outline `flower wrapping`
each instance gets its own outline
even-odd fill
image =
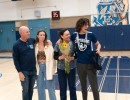
[[[70,52],[70,48],[69,43],[63,42],[61,44],[60,42],[59,48],[61,52],[65,57],[65,71],[68,75],[70,71],[70,67],[68,59]]]

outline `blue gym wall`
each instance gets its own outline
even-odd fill
[[[30,34],[31,32],[30,37],[32,38],[36,38],[36,35],[38,31],[42,29],[46,31],[48,36],[48,39],[50,39],[50,19],[38,19],[36,20],[28,20],[28,26],[30,30]],[[16,40],[20,38],[19,32],[17,30],[16,33]]]
[[[58,29],[50,29],[50,35],[53,46],[54,46],[56,42],[59,38],[58,33],[60,30],[60,28],[56,28]],[[75,32],[75,29],[73,28],[68,28],[68,29],[72,35],[73,32]]]
[[[116,26],[108,26],[94,27],[90,27],[89,30],[96,34],[96,35],[102,46],[102,50],[130,50],[130,44],[129,46],[130,40],[130,25],[120,25]],[[3,51],[12,51],[12,47],[15,41],[20,37],[18,31],[15,30],[15,22],[13,21],[9,22],[0,22],[0,52]],[[36,38],[37,31],[41,29],[43,29],[47,32],[48,36],[48,39],[52,39],[51,40],[54,46],[59,37],[58,36],[58,31],[60,30],[59,28],[55,29],[50,29],[50,19],[38,19],[36,20],[28,20],[28,26],[30,30],[32,39],[33,38]],[[68,28],[71,34],[75,31],[75,28]]]
[[[30,30],[31,35],[29,35],[33,38],[36,38],[36,35],[38,31],[42,29],[46,31],[47,33],[48,39],[50,39],[50,19],[39,19],[35,20],[28,20],[28,26]]]
[[[15,26],[15,22],[13,21],[11,22],[0,22],[0,51],[12,51],[12,47],[14,43],[16,40],[16,35],[15,31],[16,33]]]
[[[15,21],[10,21],[12,22],[0,22],[0,52],[5,51],[12,51],[12,47],[16,40],[20,38],[19,32],[17,31],[16,30],[15,25]],[[50,19],[46,18],[48,19],[42,19],[32,20],[28,20],[28,26],[30,30],[31,39],[32,38],[36,38],[37,31],[42,29],[46,31],[48,36],[48,39],[50,39]]]
[[[130,50],[130,44],[129,46],[130,40],[130,25],[121,25],[117,26],[108,26],[94,27],[90,27],[89,30],[90,31],[94,33],[95,33],[95,34],[100,42],[102,46],[102,50],[115,50],[113,51],[118,50]],[[50,33],[51,37],[51,41],[53,42],[53,47],[54,45],[58,39],[59,38],[57,34],[59,33],[57,32],[61,29],[51,29],[50,31],[51,35]],[[71,34],[76,30],[74,28],[70,28],[67,30],[70,30]]]

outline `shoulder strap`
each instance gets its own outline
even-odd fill
[[[93,43],[91,41],[91,51],[93,51]]]
[[[91,41],[91,51],[93,51],[93,43]],[[87,31],[88,33],[92,33],[93,32]]]

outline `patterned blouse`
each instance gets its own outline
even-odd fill
[[[37,58],[37,60],[46,60],[46,56],[44,51],[38,51]]]

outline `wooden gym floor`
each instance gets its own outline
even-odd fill
[[[0,73],[2,73],[2,77],[0,77],[0,100],[22,100],[22,94],[21,96],[22,92],[21,85],[19,79],[18,74],[15,69],[14,64],[13,66],[12,54],[8,52],[4,53],[0,53]],[[109,93],[105,93],[101,92],[100,95],[101,100],[130,100],[130,95],[128,94],[121,94]],[[130,51],[110,51],[108,52],[102,52],[101,55],[104,56],[126,56],[130,57]],[[37,89],[34,89],[34,91],[33,100],[38,100]],[[77,97],[78,99],[76,100],[82,100],[82,98],[81,91],[77,91]],[[89,99],[87,100],[93,100],[93,96],[91,92],[88,93],[88,97]],[[60,100],[59,95],[59,90],[56,90],[56,94],[57,100]],[[48,91],[46,91],[47,96],[47,100],[49,100],[48,93]],[[70,100],[69,97],[69,91],[67,97],[69,98],[66,100]],[[118,98],[115,96],[118,95]]]

